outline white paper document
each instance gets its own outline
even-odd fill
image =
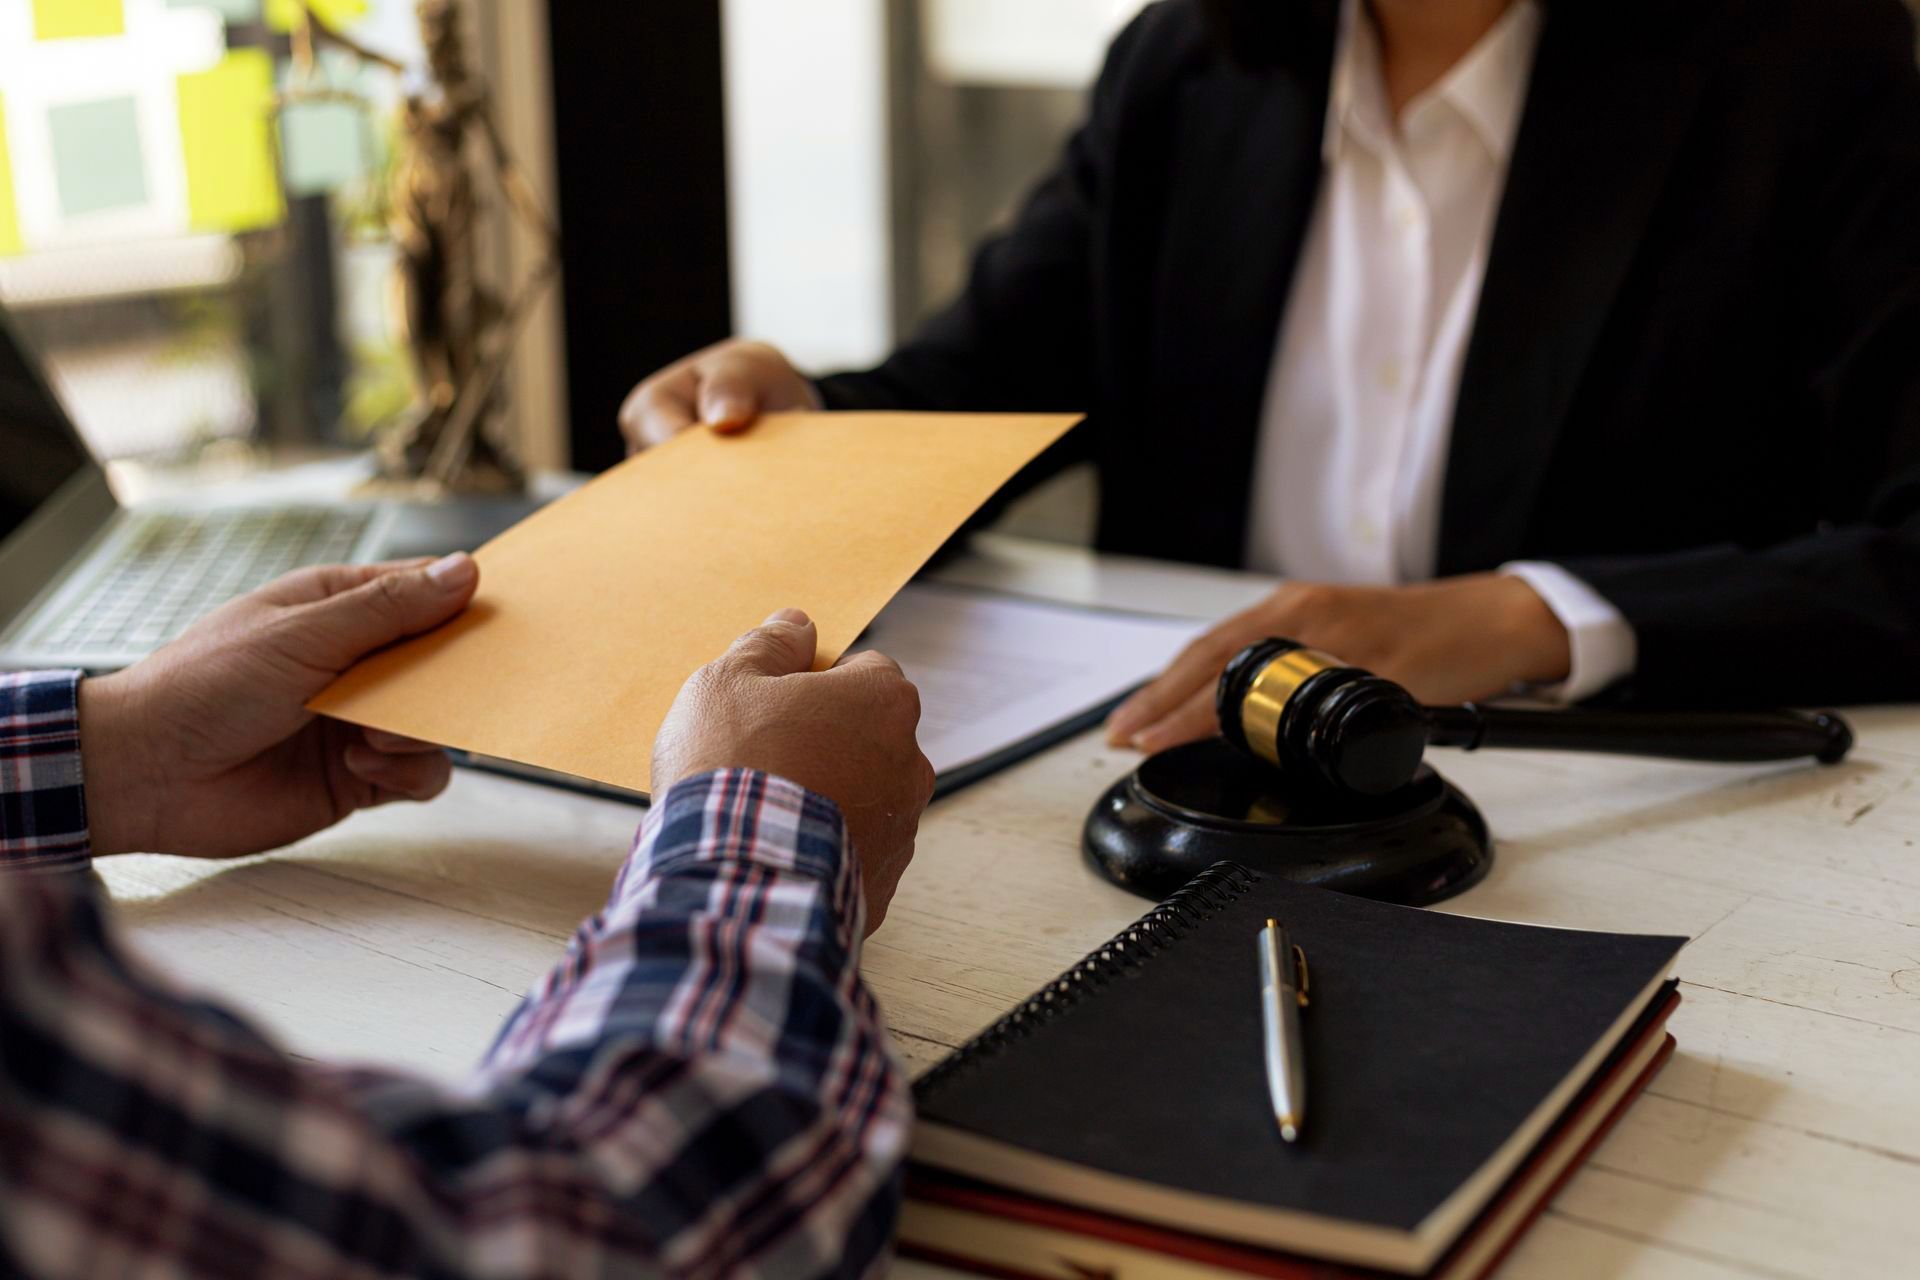
[[[904,589],[880,615],[854,648],[880,650],[897,661],[922,694],[919,743],[943,781],[1083,717],[1160,672],[1188,641],[1205,629],[1206,622],[1058,605],[965,588],[916,583]]]

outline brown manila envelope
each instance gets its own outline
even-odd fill
[[[912,575],[997,489],[1078,421],[1079,415],[773,414],[737,436],[695,429],[623,463],[525,520],[475,552],[482,578],[475,601],[456,620],[359,662],[309,705],[316,712],[354,723],[645,792],[655,734],[685,678],[778,607],[801,607],[818,623],[818,667],[831,666]]]

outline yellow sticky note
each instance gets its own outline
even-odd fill
[[[368,0],[307,0],[307,6],[321,21],[338,30],[365,16],[368,10]],[[301,0],[267,0],[264,11],[267,24],[271,29],[283,32],[290,30],[300,15]]]
[[[474,603],[453,622],[356,665],[311,704],[313,710],[348,721],[642,791],[649,790],[652,741],[684,679],[781,606],[805,609],[818,624],[818,667],[831,665],[917,570],[993,492],[1079,420],[1076,415],[774,414],[734,437],[697,429],[636,457],[527,519],[477,552],[482,581]]]
[[[123,0],[33,0],[34,34],[38,40],[117,36],[124,34],[125,24]]]
[[[179,110],[187,173],[190,223],[196,230],[243,231],[275,224],[283,216],[284,206],[272,158],[270,120],[274,93],[272,61],[264,50],[245,49],[228,52],[211,70],[178,76]]]
[[[8,144],[4,95],[0,95],[0,257],[24,252],[24,244],[19,227]]]

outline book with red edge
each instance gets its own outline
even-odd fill
[[[1010,1193],[963,1178],[911,1167],[897,1249],[902,1255],[1005,1280],[1070,1280],[1143,1274],[1190,1280],[1249,1276],[1277,1280],[1381,1280],[1394,1274],[1248,1247]],[[1676,1042],[1664,1027],[1680,996],[1668,992],[1640,1030],[1562,1118],[1459,1241],[1422,1280],[1476,1280],[1491,1274],[1670,1058]]]
[[[1490,1269],[1672,1050],[1664,1026],[1678,1000],[1670,969],[1684,940],[1535,927],[1396,907],[1275,880],[1220,864],[923,1076],[901,1250],[1001,1276],[1078,1277],[1152,1261],[1152,1275],[1314,1277],[1411,1275],[1466,1280]],[[1276,1134],[1262,1068],[1255,940],[1266,916],[1279,918],[1310,959],[1312,1004],[1303,1014],[1308,1076],[1306,1126],[1297,1145]]]

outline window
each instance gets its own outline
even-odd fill
[[[380,227],[388,122],[402,87],[394,75],[330,51],[317,60],[315,86],[294,82],[289,30],[297,11],[293,0],[0,0],[0,303],[48,363],[51,376],[96,452],[107,457],[176,457],[234,444],[325,445],[352,438],[407,409],[413,388],[384,304],[391,256]],[[316,0],[315,11],[370,47],[413,66],[421,61],[412,0]],[[328,101],[297,101],[302,87],[324,87]]]

